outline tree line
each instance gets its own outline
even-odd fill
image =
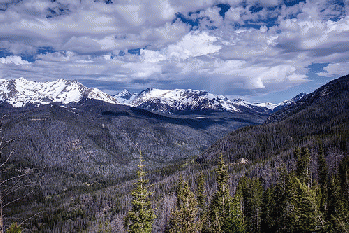
[[[296,160],[296,166],[294,170],[288,172],[285,167],[279,167],[279,176],[276,183],[265,188],[260,178],[244,176],[240,179],[233,196],[229,187],[229,175],[226,163],[221,154],[216,170],[215,168],[217,188],[214,194],[210,198],[205,191],[205,178],[202,172],[196,178],[196,189],[190,186],[188,181],[184,180],[181,175],[178,180],[176,190],[176,203],[166,227],[166,233],[192,232],[213,233],[237,232],[241,233],[248,232],[349,232],[349,156],[344,156],[340,162],[335,173],[329,173],[323,150],[319,151],[317,158],[317,177],[313,178],[309,170],[310,154],[308,147],[297,148],[293,149]],[[156,217],[152,208],[150,200],[151,194],[147,189],[142,163],[139,164],[138,181],[132,193],[132,208],[125,217],[125,229],[129,232],[152,232],[152,223]]]

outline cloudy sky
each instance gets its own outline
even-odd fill
[[[309,0],[305,1],[291,0],[189,0],[0,0],[0,78],[11,79],[22,77],[30,80],[43,81],[52,81],[60,78],[79,81],[89,87],[96,87],[110,94],[126,88],[132,91],[138,91],[148,87],[164,89],[183,88],[200,89],[233,97],[239,96],[250,101],[267,101],[276,103],[292,97],[300,92],[310,92],[333,79],[349,73],[349,0]]]

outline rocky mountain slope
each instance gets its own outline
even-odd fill
[[[225,154],[232,162],[241,157],[253,160],[266,158],[273,154],[281,153],[295,145],[304,144],[315,144],[317,140],[321,141],[323,137],[327,139],[323,142],[326,147],[337,146],[343,149],[349,148],[349,97],[349,75],[332,81],[316,90],[312,93],[305,95],[301,98],[296,103],[290,104],[272,114],[265,123],[251,128],[247,127],[233,132],[217,142],[201,156],[199,160],[204,160],[209,161],[221,153]]]
[[[254,103],[256,104],[249,103],[241,99],[237,99],[231,100],[222,95],[215,95],[206,91],[198,90],[184,89],[164,90],[149,88],[137,94],[137,93],[132,94],[126,90],[123,91],[114,96],[118,102],[131,106],[146,109],[152,111],[168,114],[180,114],[194,111],[198,112],[203,111],[216,111],[239,112],[253,112],[267,114],[271,113],[274,108],[283,106],[289,102],[283,102],[279,104],[265,103]],[[291,103],[294,100],[290,100]]]
[[[222,95],[215,95],[202,90],[180,89],[169,90],[151,89],[149,88],[140,92],[139,94],[131,94],[127,89],[114,96],[109,95],[96,88],[88,88],[76,81],[72,81],[60,79],[60,80],[48,82],[41,82],[29,81],[23,78],[12,80],[0,79],[0,101],[6,102],[10,104],[14,107],[23,107],[28,104],[32,104],[37,106],[54,103],[69,104],[78,102],[84,98],[98,100],[113,104],[122,104],[168,115],[175,114],[184,114],[196,112],[224,112],[254,114],[269,114],[276,110],[300,100],[304,95],[299,95],[291,100],[287,100],[278,104],[266,103],[249,103],[241,99],[237,99],[231,100]]]

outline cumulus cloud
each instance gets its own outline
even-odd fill
[[[194,1],[180,0],[121,0],[107,5],[105,1],[83,0],[24,0],[22,1],[8,1],[0,6],[0,33],[0,51],[5,51],[12,56],[4,55],[0,60],[3,78],[21,76],[41,80],[64,78],[116,83],[124,88],[168,85],[172,87],[193,88],[204,88],[218,93],[233,94],[232,91],[266,93],[282,90],[308,81],[309,66],[316,63],[328,63],[323,72],[316,72],[322,76],[333,76],[347,73],[347,60],[349,60],[349,30],[348,1],[341,5],[331,0],[309,0],[289,6],[283,5],[284,1],[274,0],[263,1],[257,0],[198,0]],[[222,9],[216,4],[230,4],[223,16]],[[40,54],[39,50],[46,47],[51,48],[52,52]],[[27,55],[32,55],[34,60],[30,63],[23,58]],[[132,49],[139,52],[132,54],[128,52]]]
[[[349,68],[349,62],[337,62],[339,63],[334,63],[330,64],[323,68],[324,72],[322,72],[316,73],[320,76],[332,77],[341,76],[347,75],[349,71],[348,66]]]
[[[14,64],[18,66],[19,65],[26,65],[31,64],[28,61],[24,60],[19,56],[8,56],[4,58],[0,58],[0,63],[5,64]]]

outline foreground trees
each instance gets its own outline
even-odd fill
[[[184,181],[181,176],[178,184],[176,192],[177,200],[175,209],[172,213],[172,218],[170,222],[168,232],[171,233],[177,233],[181,232],[192,233],[201,232],[202,224],[199,218],[198,213],[199,215],[198,203],[193,192],[190,189],[188,182]]]
[[[256,178],[242,177],[235,192],[234,196],[230,196],[229,185],[229,176],[226,164],[221,156],[215,171],[216,175],[217,190],[213,195],[210,202],[204,208],[205,198],[203,189],[203,176],[199,176],[197,187],[197,196],[196,199],[187,182],[180,179],[177,191],[177,205],[169,225],[169,232],[349,232],[349,208],[347,200],[349,179],[348,175],[349,169],[349,157],[344,157],[339,164],[338,172],[329,176],[326,161],[321,150],[318,156],[317,168],[318,180],[314,179],[310,173],[310,153],[307,148],[295,149],[296,167],[294,171],[289,172],[284,168],[280,168],[277,184],[264,189],[261,181]]]
[[[124,225],[127,231],[133,233],[149,233],[152,231],[152,227],[153,221],[156,217],[152,208],[151,207],[151,203],[149,197],[151,193],[147,190],[147,186],[148,180],[144,178],[145,175],[142,155],[140,152],[140,161],[138,166],[139,168],[138,173],[137,171],[138,179],[135,189],[131,193],[133,197],[132,203],[132,207],[126,216],[124,221]]]
[[[319,150],[318,156],[312,158],[317,160],[316,177],[315,179],[310,168],[311,157],[310,152],[307,148],[295,149],[294,153],[296,160],[296,166],[293,171],[289,171],[284,167],[280,167],[277,182],[267,187],[263,187],[263,183],[259,178],[246,176],[241,177],[236,188],[234,195],[231,195],[228,167],[220,155],[217,168],[214,170],[217,188],[210,196],[205,190],[205,178],[202,172],[196,179],[196,183],[193,187],[180,176],[176,189],[176,203],[166,227],[166,232],[173,233],[180,233],[184,232],[195,233],[199,232],[210,233],[237,232],[241,233],[250,232],[349,232],[349,207],[348,203],[349,181],[349,157],[345,155],[338,165],[337,170],[329,174],[328,167],[323,152]],[[132,208],[125,218],[125,227],[130,232],[152,232],[152,223],[155,217],[149,201],[149,193],[145,186],[147,182],[144,178],[144,173],[141,159],[137,185],[132,194],[134,198],[132,202]]]

